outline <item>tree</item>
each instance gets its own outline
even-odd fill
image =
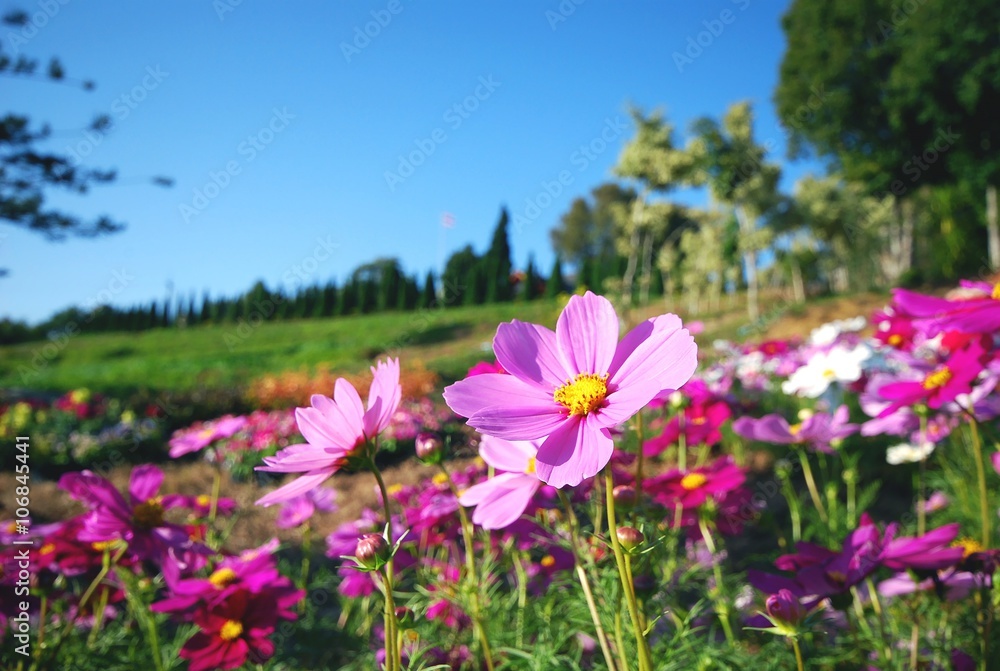
[[[595,187],[590,194],[590,199],[578,198],[573,201],[569,210],[561,217],[560,222],[550,233],[554,251],[574,267],[578,282],[601,292],[604,278],[615,274],[619,256],[616,246],[616,213],[625,206],[635,202],[637,192],[614,182],[608,182]]]
[[[418,302],[417,307],[421,309],[431,309],[437,305],[437,297],[434,276],[433,272],[428,271],[425,281],[420,294],[420,298]]]
[[[466,295],[470,289],[468,285],[471,271],[480,264],[480,258],[475,253],[470,244],[452,254],[447,261],[442,277],[442,290],[441,303],[444,307],[466,304]]]
[[[45,235],[49,240],[62,240],[69,236],[93,237],[120,231],[125,225],[106,216],[89,221],[45,205],[50,193],[58,191],[83,194],[96,186],[109,184],[116,179],[116,171],[79,167],[70,157],[39,148],[51,137],[51,129],[46,125],[33,124],[28,117],[13,113],[8,113],[0,119],[0,221]],[[93,82],[70,79],[58,59],[52,59],[43,73],[39,61],[20,55],[14,58],[0,51],[0,76],[44,80],[64,85],[78,86],[86,91],[94,90]],[[15,28],[27,25],[29,18],[25,12],[12,12],[3,17],[2,23]],[[103,115],[94,119],[85,130],[94,133],[103,133],[111,126],[110,117]],[[171,186],[172,180],[158,177],[151,180],[158,186]]]
[[[545,285],[544,297],[549,298],[555,298],[565,290],[565,282],[563,274],[562,263],[561,258],[557,255],[554,262],[552,270]]]
[[[511,251],[508,236],[508,225],[509,217],[507,209],[503,207],[496,227],[493,234],[490,246],[483,258],[484,268],[484,277],[487,285],[486,290],[486,302],[509,301],[512,297],[512,286],[510,280],[512,265],[510,255]]]
[[[892,194],[895,218],[880,232],[881,244],[887,248],[890,262],[885,267],[891,282],[897,282],[912,266],[918,212],[914,198],[931,187],[963,180],[978,181],[986,192],[992,261],[1000,261],[1000,237],[991,208],[1000,171],[1000,158],[996,149],[1000,134],[995,111],[1000,98],[1000,60],[996,27],[1000,8],[986,0],[965,3],[925,0],[898,22],[899,8],[890,0],[846,0],[834,3],[795,0],[782,22],[788,41],[775,98],[779,114],[790,135],[790,148],[797,153],[809,145],[822,155],[834,157],[837,169],[849,181],[863,184],[869,194],[880,198]]]
[[[730,106],[720,124],[713,119],[704,117],[696,121],[693,128],[695,135],[689,150],[698,168],[697,181],[708,185],[714,198],[732,210],[739,224],[739,249],[743,257],[747,282],[747,297],[748,313],[751,320],[756,320],[759,314],[758,297],[757,254],[770,244],[770,230],[758,228],[757,220],[772,211],[780,201],[777,189],[781,169],[776,165],[766,162],[766,148],[755,141],[753,135],[753,114],[749,102],[741,102]]]
[[[676,146],[672,124],[667,123],[662,112],[655,111],[647,117],[639,110],[634,108],[629,110],[636,128],[636,136],[625,145],[614,171],[618,176],[635,181],[640,187],[639,194],[627,209],[619,204],[613,208],[618,232],[618,250],[627,260],[621,287],[622,296],[626,305],[632,301],[635,274],[641,272],[642,295],[647,298],[654,261],[653,254],[656,238],[664,238],[664,228],[670,217],[669,210],[661,207],[654,212],[648,200],[652,194],[665,194],[679,186],[691,184],[696,164],[691,153]]]

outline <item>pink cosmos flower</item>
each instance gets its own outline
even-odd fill
[[[865,512],[858,528],[849,534],[839,552],[807,542],[796,543],[797,553],[781,556],[775,561],[776,568],[796,574],[794,578],[771,575],[751,569],[747,575],[750,584],[766,593],[774,594],[784,587],[797,596],[809,596],[826,597],[844,593],[864,580],[879,567],[885,550],[879,529]]]
[[[972,390],[971,384],[983,369],[981,361],[984,352],[980,344],[974,341],[965,348],[956,352],[943,364],[924,376],[923,380],[894,382],[881,386],[877,391],[878,395],[893,402],[879,414],[880,418],[888,416],[901,407],[922,403],[934,409],[955,400],[960,394],[969,394]]]
[[[689,447],[700,445],[714,445],[722,440],[721,426],[731,417],[732,413],[727,403],[720,400],[713,400],[709,402],[694,402],[683,409],[679,415],[671,418],[666,424],[663,431],[660,435],[645,442],[643,448],[645,456],[656,456],[672,445],[677,444],[682,433],[685,437],[685,444]],[[683,427],[681,422],[683,417]]]
[[[336,491],[326,487],[317,487],[297,497],[284,501],[276,521],[276,527],[284,529],[295,528],[308,520],[317,510],[325,512],[333,512],[337,510],[337,506],[335,502]]]
[[[354,456],[387,427],[400,402],[401,396],[398,358],[379,362],[372,370],[374,377],[369,392],[367,411],[356,389],[344,378],[336,380],[333,398],[317,395],[312,395],[310,408],[297,408],[295,414],[299,430],[308,442],[283,449],[273,457],[264,457],[265,466],[256,470],[285,473],[305,473],[301,477],[259,499],[256,504],[266,506],[297,497],[320,485],[323,481],[343,467],[349,458]]]
[[[247,425],[247,419],[241,416],[237,417],[228,415],[214,421],[175,432],[169,443],[170,447],[169,456],[175,458],[194,452],[199,451],[218,439],[230,437],[242,429]]]
[[[480,443],[480,456],[490,465],[502,472],[489,479],[466,490],[458,499],[462,506],[477,506],[472,516],[473,522],[487,529],[495,530],[505,528],[517,520],[525,511],[535,494],[542,485],[536,474],[536,454],[541,441],[510,441],[486,435]]]
[[[128,543],[129,551],[141,559],[161,560],[168,552],[183,553],[207,549],[193,544],[184,528],[164,521],[164,512],[171,505],[158,494],[163,478],[162,470],[152,465],[141,465],[131,472],[128,500],[107,480],[87,470],[77,473],[67,473],[61,477],[58,485],[76,499],[91,508],[79,536],[80,540],[98,542],[121,538]]]
[[[896,288],[893,293],[894,304],[907,314],[918,318],[915,323],[926,330],[928,334],[932,336],[943,331],[952,330],[964,333],[992,333],[1000,329],[1000,283],[993,285],[988,283],[963,281],[960,288],[953,293],[951,298],[939,298]]]
[[[631,418],[663,389],[678,389],[689,379],[697,366],[697,347],[677,316],[668,314],[643,322],[618,342],[619,320],[609,300],[589,292],[582,296],[572,296],[557,321],[556,331],[516,320],[499,326],[493,344],[496,357],[508,374],[485,374],[467,378],[446,388],[444,394],[449,407],[480,432],[508,440],[543,440],[535,457],[539,480],[556,487],[574,486],[601,471],[611,458],[614,445],[609,430]]]
[[[179,652],[179,656],[190,661],[189,671],[210,671],[214,669],[235,669],[249,660],[254,663],[261,664],[272,656],[275,648],[273,642],[267,637],[274,631],[277,620],[272,601],[266,593],[254,594],[241,589],[225,601],[197,614],[195,621],[200,630],[187,641]]]
[[[644,486],[654,500],[670,510],[678,506],[686,510],[700,508],[710,497],[714,500],[721,500],[728,493],[740,487],[745,481],[746,477],[744,471],[734,463],[730,457],[722,457],[710,464],[687,471],[673,470],[647,480]]]
[[[741,417],[732,425],[735,433],[750,440],[778,444],[804,444],[815,450],[827,453],[832,453],[831,443],[857,432],[859,426],[849,423],[849,411],[846,405],[841,405],[832,415],[828,413],[815,413],[800,423],[791,425],[780,415],[770,414],[760,418]]]

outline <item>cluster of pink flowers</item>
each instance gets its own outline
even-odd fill
[[[261,663],[274,653],[272,637],[279,619],[295,619],[291,608],[305,595],[277,572],[273,554],[277,546],[276,540],[233,557],[210,549],[203,541],[210,507],[207,497],[160,493],[164,473],[153,464],[133,468],[127,492],[122,493],[106,479],[87,470],[62,476],[59,486],[87,508],[84,513],[54,524],[32,526],[30,536],[38,550],[32,566],[32,594],[45,593],[50,603],[64,602],[66,618],[83,628],[115,619],[125,607],[126,574],[143,580],[162,574],[166,584],[165,596],[151,607],[154,611],[168,612],[179,622],[193,622],[199,629],[182,647],[180,655],[189,661],[192,671],[235,668],[249,661]],[[0,626],[13,614],[13,583],[19,572],[3,570],[0,582],[12,584],[0,595]],[[12,564],[20,546],[12,544],[25,536],[3,535],[0,565]],[[230,498],[216,501],[215,514],[230,514],[236,506]],[[39,614],[39,599],[33,595],[29,601],[33,615]]]

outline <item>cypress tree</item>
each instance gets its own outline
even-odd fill
[[[544,296],[547,298],[553,298],[557,296],[565,290],[565,284],[563,276],[561,257],[557,255],[552,270],[546,283]]]
[[[437,303],[436,289],[433,272],[428,271],[420,296],[418,303],[418,307],[422,309],[429,309],[435,307]]]
[[[510,280],[512,265],[510,257],[511,253],[508,236],[508,228],[509,216],[506,207],[502,207],[499,221],[494,231],[490,247],[484,256],[486,263],[484,279],[486,283],[484,297],[488,302],[503,301],[509,301],[512,297],[512,287]]]

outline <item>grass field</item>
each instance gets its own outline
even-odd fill
[[[71,338],[61,347],[46,343],[30,343],[0,348],[0,388],[62,391],[82,387],[107,393],[121,393],[138,389],[171,390],[241,386],[263,374],[294,370],[323,368],[346,373],[361,371],[380,355],[400,356],[407,366],[422,365],[447,381],[460,378],[473,363],[491,356],[489,348],[498,323],[516,318],[553,327],[561,305],[557,300],[540,300],[528,303],[516,303],[261,324],[257,326],[217,325],[153,330],[139,333],[82,334]],[[885,295],[869,294],[860,296],[813,299],[806,305],[794,305],[778,300],[762,301],[762,318],[755,324],[748,324],[743,302],[725,303],[718,312],[694,317],[704,322],[705,331],[697,338],[704,349],[719,337],[741,340],[808,335],[809,329],[831,319],[868,313],[885,302]],[[632,322],[665,311],[662,300],[629,315]]]
[[[187,328],[158,329],[137,333],[80,334],[71,338],[52,356],[55,345],[35,342],[0,348],[0,388],[21,388],[63,390],[84,386],[109,393],[140,388],[181,390],[196,387],[214,387],[243,384],[259,375],[303,368],[325,367],[350,373],[363,369],[372,359],[386,354],[401,355],[412,364],[418,362],[448,379],[461,376],[470,365],[485,357],[483,345],[488,346],[498,323],[515,318],[553,325],[558,312],[558,304],[554,300],[494,305],[261,324],[257,326],[210,325]]]

